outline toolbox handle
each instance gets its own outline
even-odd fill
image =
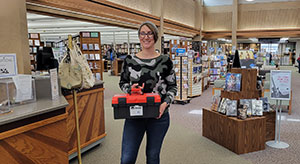
[[[130,96],[132,94],[136,94],[143,95],[144,84],[143,82],[142,86],[136,85],[135,87],[131,87],[131,88],[129,92]]]

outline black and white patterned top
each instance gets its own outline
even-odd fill
[[[128,55],[124,60],[119,86],[123,92],[128,93],[129,90],[132,84],[137,83],[141,86],[144,82],[144,93],[158,93],[161,97],[161,103],[166,102],[169,104],[172,102],[177,91],[176,78],[175,73],[173,67],[173,63],[171,59],[166,55],[161,55],[155,58],[149,59],[142,59],[134,55]]]

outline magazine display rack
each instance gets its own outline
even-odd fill
[[[80,32],[80,45],[82,53],[85,57],[87,60],[92,71],[92,72],[97,80],[103,80],[103,66],[101,50],[100,33],[101,32]]]

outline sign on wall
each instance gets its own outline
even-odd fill
[[[290,100],[291,92],[291,71],[289,70],[271,70],[271,76],[270,74],[271,83],[270,85],[271,99],[280,100]]]
[[[17,72],[17,67],[16,54],[0,54],[0,77],[4,77],[13,76],[17,75],[18,71]]]

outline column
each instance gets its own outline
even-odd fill
[[[203,14],[204,16],[203,9],[203,0],[197,0],[193,1],[195,2],[195,28],[199,29],[199,34],[192,39],[195,41],[202,41],[202,36],[203,38],[202,34],[203,26]]]
[[[2,0],[0,3],[0,19],[1,23],[0,34],[0,54],[7,53],[15,53],[17,57],[18,73],[23,74],[31,74],[30,64],[29,45],[28,34],[26,10],[26,0]]]
[[[156,16],[160,17],[160,24],[158,28],[159,32],[158,39],[155,45],[155,49],[158,49],[162,54],[164,50],[163,50],[161,45],[163,44],[161,39],[164,34],[164,29],[163,31],[164,25],[164,10],[163,6],[164,4],[164,0],[152,0],[152,14]]]
[[[237,33],[238,17],[238,0],[233,0],[232,9],[232,47],[233,45],[236,49],[237,43]]]

